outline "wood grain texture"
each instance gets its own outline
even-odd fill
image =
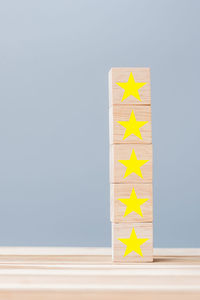
[[[151,103],[150,79],[150,69],[148,68],[112,68],[109,73],[109,106],[116,104],[124,105],[128,104],[141,105],[150,105]],[[129,78],[130,74],[131,71],[136,82],[146,82],[147,84],[140,89],[139,90],[141,101],[139,101],[135,98],[132,96],[130,96],[122,102],[121,102],[123,95],[124,91],[121,87],[116,84],[116,82],[127,82]]]
[[[148,262],[152,262],[153,260],[153,240],[152,223],[112,223],[112,258],[114,262],[123,263]],[[142,251],[143,256],[141,256],[134,252],[134,251],[124,257],[124,254],[126,249],[126,245],[119,241],[119,238],[125,239],[130,237],[133,229],[134,229],[136,234],[137,238],[144,238],[144,239],[148,238],[149,239],[145,243],[140,246]]]
[[[110,183],[151,183],[152,181],[152,145],[150,144],[144,144],[146,145],[138,144],[115,144],[110,146]],[[126,171],[126,167],[121,163],[120,164],[119,160],[129,160],[131,156],[133,149],[134,149],[136,156],[138,160],[148,160],[148,162],[144,164],[141,168],[141,173],[142,171],[143,178],[139,177],[137,174],[133,173],[128,176],[125,179],[124,176]]]
[[[112,290],[112,288],[108,291],[105,287],[105,290],[97,290],[93,291],[83,290],[72,291],[68,290],[69,291],[63,291],[55,290],[51,291],[47,290],[43,291],[35,290],[26,290],[4,291],[0,292],[0,299],[5,300],[9,299],[10,300],[64,300],[68,299],[73,300],[114,300],[131,300],[135,299],[140,300],[158,300],[156,299],[163,300],[199,300],[200,293],[198,291],[192,292],[194,291],[172,291],[174,292],[168,291],[154,291],[150,290],[150,291],[121,290],[120,288],[117,290]],[[195,282],[195,288],[197,285],[196,280]]]
[[[113,299],[120,300],[122,299],[127,300],[135,299],[142,300],[152,300],[157,299],[166,300],[170,299],[175,300],[200,300],[200,249],[154,249],[154,259],[153,263],[132,264],[122,264],[112,263],[111,252],[111,248],[67,248],[63,247],[59,248],[32,248],[0,247],[0,299],[3,300],[55,300],[62,300],[66,299],[79,300],[98,300],[102,299],[109,300]]]
[[[152,222],[153,218],[152,211],[152,184],[111,184],[110,187],[110,215],[111,221],[116,223],[123,222],[141,222],[143,223],[148,222]],[[141,198],[143,199],[145,198],[150,199],[141,205],[141,209],[143,216],[144,217],[142,217],[134,211],[124,217],[124,216],[126,209],[126,205],[119,200],[121,198],[126,198],[124,199],[130,198],[131,193],[133,189],[134,188],[137,198]]]
[[[121,144],[136,143],[143,144],[148,143],[152,143],[152,139],[151,118],[151,107],[149,106],[140,106],[124,105],[115,105],[109,108],[109,116],[110,140],[110,144]],[[133,111],[137,121],[147,121],[148,123],[141,127],[140,130],[142,138],[142,139],[133,134],[132,134],[125,139],[123,139],[126,130],[123,126],[118,123],[118,121],[129,121],[132,111]]]

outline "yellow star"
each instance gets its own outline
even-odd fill
[[[140,132],[140,128],[145,125],[149,121],[136,121],[135,115],[133,110],[132,112],[129,121],[118,121],[119,124],[126,128],[125,134],[124,135],[123,140],[125,139],[132,134],[133,134],[142,140],[142,137]]]
[[[147,83],[141,82],[135,82],[132,72],[131,72],[129,77],[128,82],[120,82],[115,84],[117,84],[122,88],[125,90],[123,96],[122,100],[120,101],[123,101],[131,95],[133,96],[140,101],[141,101],[140,96],[138,90],[146,84]]]
[[[127,206],[126,209],[124,216],[124,217],[128,215],[129,214],[134,211],[142,217],[143,217],[143,215],[140,206],[144,203],[150,199],[145,198],[143,199],[138,199],[135,192],[134,187],[133,189],[130,198],[126,199],[128,198],[122,199],[117,199]]]
[[[126,249],[125,254],[124,252],[124,257],[131,253],[131,252],[135,251],[138,255],[143,256],[140,246],[141,245],[147,241],[148,239],[141,238],[137,238],[134,228],[133,229],[130,238],[119,238],[119,240],[127,246]]]
[[[125,166],[127,167],[124,177],[125,178],[131,174],[134,173],[138,175],[139,177],[143,178],[142,171],[141,173],[140,167],[144,165],[144,164],[148,162],[148,160],[138,160],[135,153],[134,149],[133,148],[131,156],[129,160],[117,160]]]

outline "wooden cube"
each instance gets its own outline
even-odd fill
[[[110,146],[110,183],[152,183],[152,144],[115,144]]]
[[[110,125],[109,124],[110,132],[109,131],[110,138],[110,144],[145,143],[152,143],[151,122],[151,107],[149,106],[116,105],[110,107],[109,113],[109,117]]]
[[[124,105],[128,104],[141,105],[150,105],[151,103],[150,79],[150,69],[148,68],[112,68],[109,73],[109,106],[111,106],[115,104],[120,104]],[[137,83],[141,83],[142,88],[141,86],[140,88],[138,84],[138,88],[139,97],[131,95],[126,98],[127,99],[122,100],[124,96],[124,92],[125,90],[117,83],[125,83],[129,81],[130,80],[130,76],[133,76],[135,82]],[[142,83],[144,83],[143,87]]]
[[[110,213],[111,221],[115,223],[122,222],[144,222],[142,223],[148,222],[152,222],[153,218],[152,213],[152,184],[110,184]]]
[[[126,263],[143,262],[153,262],[153,240],[152,227],[152,223],[112,223],[112,257],[114,262]]]

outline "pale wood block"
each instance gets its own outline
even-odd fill
[[[149,106],[116,105],[109,108],[109,117],[110,139],[110,144],[114,144],[135,143],[152,143],[152,139],[151,116],[151,107]],[[128,135],[128,129],[131,128],[132,134]],[[132,121],[134,117],[138,123],[134,124]],[[118,123],[124,121],[128,123]],[[137,127],[139,130],[140,134],[138,134]],[[145,124],[140,122],[148,122]],[[127,125],[132,127],[127,128]]]
[[[112,68],[109,73],[109,106],[116,104],[120,104],[127,105],[125,104],[144,105],[150,105],[151,103],[150,77],[150,69],[148,68]],[[146,84],[138,90],[140,97],[141,102],[133,96],[131,95],[122,102],[123,95],[125,90],[116,83],[123,82],[128,82],[129,78],[131,72],[132,72],[135,82],[139,83],[141,82]]]
[[[114,262],[126,263],[145,262],[153,262],[153,242],[152,223],[112,223],[112,258]]]
[[[152,183],[152,144],[115,144],[110,146],[110,183]],[[140,164],[140,160],[148,161],[142,165],[139,169],[143,178],[141,178],[134,170],[130,175],[126,176],[128,168],[118,160],[123,161],[121,160],[129,161],[126,163],[130,163],[131,159],[135,154],[137,160]],[[132,164],[131,169],[135,168],[138,162]]]
[[[115,223],[122,222],[141,222],[143,223],[148,222],[152,222],[153,218],[152,213],[152,184],[110,184],[110,213],[111,221]],[[134,201],[138,205],[131,205]],[[135,194],[137,199],[134,198]],[[129,203],[126,203],[128,199]]]

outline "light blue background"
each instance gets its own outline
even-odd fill
[[[0,1],[0,246],[111,246],[111,234],[109,216],[109,187],[108,168],[109,164],[108,119],[108,72],[111,67],[147,66],[151,68],[154,160],[154,247],[200,247],[199,229],[200,225],[200,101],[199,93],[200,79],[200,21],[199,17],[200,1],[161,1],[106,0],[102,1],[87,0],[81,1],[20,0],[14,1]]]

